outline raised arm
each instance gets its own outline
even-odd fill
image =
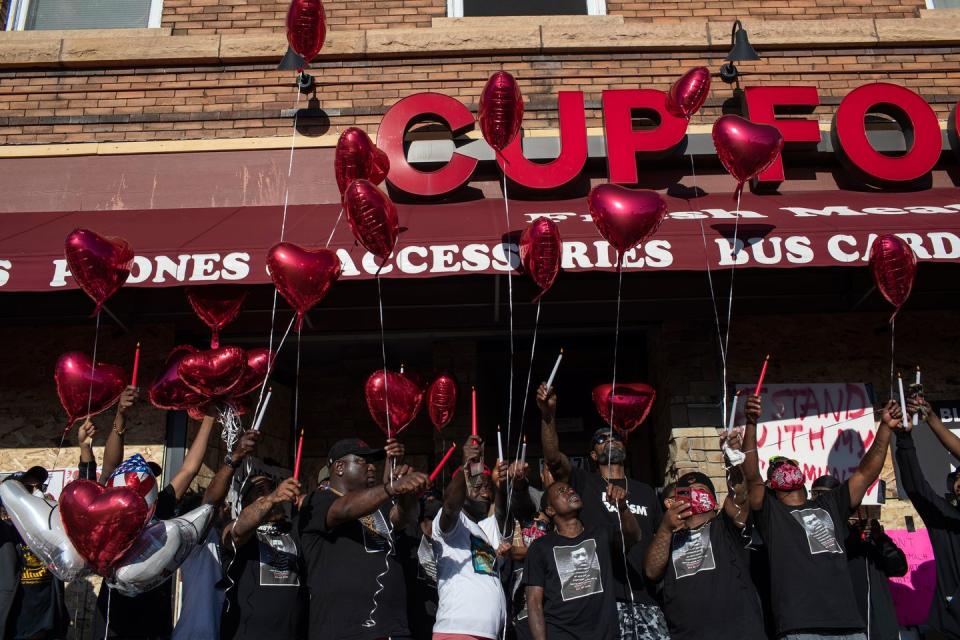
[[[741,466],[743,476],[747,486],[748,504],[753,511],[762,509],[766,488],[759,469],[759,457],[757,447],[757,439],[756,430],[758,421],[762,411],[761,397],[757,395],[748,395],[746,402],[745,410],[746,424],[743,437],[743,449],[745,456],[744,462]]]
[[[113,472],[123,459],[125,438],[126,422],[128,413],[138,400],[139,396],[139,388],[128,386],[122,393],[119,400],[116,416],[106,442],[100,477],[100,483],[105,484]]]
[[[92,443],[96,433],[96,428],[89,416],[78,429],[77,437],[80,450],[80,458],[78,468],[78,475],[79,479],[91,480],[96,481],[96,460],[92,447]]]
[[[674,500],[666,511],[645,554],[643,565],[647,578],[654,582],[661,580],[665,573],[671,550],[672,536],[674,532],[679,531],[683,528],[685,519],[691,515],[689,504],[684,501]]]
[[[955,457],[960,458],[960,438],[948,429],[932,409],[931,405],[924,399],[919,398],[907,400],[907,412],[910,417],[920,411],[921,413],[921,418],[925,420],[942,445]]]
[[[247,542],[270,513],[276,506],[285,502],[295,503],[300,494],[300,483],[294,478],[287,478],[269,495],[259,498],[242,510],[237,519],[227,525],[224,529],[222,536],[223,544],[233,544],[233,549],[237,549]]]
[[[216,405],[211,403],[191,444],[180,468],[169,483],[173,487],[177,501],[181,499],[200,470],[215,420]]]
[[[905,426],[897,430],[895,454],[899,470],[898,481],[928,528],[945,528],[949,526],[955,530],[960,529],[960,512],[932,489],[922,473],[910,427]]]
[[[326,515],[325,525],[327,530],[358,519],[372,513],[393,497],[411,494],[416,495],[427,489],[428,480],[425,474],[418,472],[411,472],[395,480],[392,484],[388,483],[359,491],[352,491],[340,497],[332,503]],[[310,531],[313,527],[308,524],[302,531]]]
[[[555,418],[557,401],[557,395],[555,389],[548,389],[546,383],[541,383],[537,393],[537,403],[541,413],[541,442],[544,458],[548,468],[553,475],[555,481],[568,482],[571,474],[571,465],[567,456],[560,451],[559,440],[556,428]]]
[[[225,499],[235,472],[239,468],[246,457],[252,454],[261,435],[259,431],[250,429],[243,434],[233,452],[226,457],[205,491],[202,500],[204,504],[219,504]]]
[[[741,465],[733,466],[730,460],[725,458],[725,464],[729,467],[728,482],[728,493],[723,505],[726,515],[740,528],[745,527],[749,514],[749,495],[748,486]],[[721,447],[725,444],[734,451],[742,451],[742,437],[736,429],[721,437]]]
[[[889,400],[883,409],[879,426],[873,443],[861,460],[856,471],[852,474],[848,481],[851,509],[859,506],[869,487],[877,480],[883,467],[891,437],[891,427],[899,427],[903,419],[903,415],[898,403],[893,400]]]
[[[444,493],[444,499],[440,519],[441,533],[449,533],[457,522],[467,494],[465,471],[470,461],[475,460],[479,455],[480,443],[472,437],[469,437],[463,447],[463,466],[452,474],[452,478]]]

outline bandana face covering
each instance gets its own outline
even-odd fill
[[[793,491],[799,489],[804,486],[804,479],[803,474],[800,469],[796,465],[789,463],[783,463],[773,471],[769,481],[770,488],[779,491]]]
[[[716,499],[710,492],[699,489],[693,488],[690,491],[688,503],[689,503],[692,514],[696,515],[709,512],[715,510],[717,507]]]

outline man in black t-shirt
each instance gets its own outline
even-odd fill
[[[743,534],[749,514],[746,485],[738,467],[733,467],[730,474],[729,491],[719,514],[715,488],[709,477],[699,472],[689,472],[663,490],[665,515],[645,556],[645,573],[652,582],[662,580],[664,608],[672,640],[766,640],[759,598],[750,576],[748,552],[749,534]],[[726,439],[731,448],[739,450],[739,437],[734,435]]]
[[[606,504],[606,491],[608,484],[624,488],[628,496],[629,510],[637,519],[641,531],[640,542],[627,551],[625,563],[622,541],[613,563],[612,585],[616,596],[621,639],[626,640],[667,640],[669,636],[663,613],[649,594],[643,575],[643,556],[662,516],[660,503],[653,489],[647,484],[627,478],[625,471],[626,449],[622,440],[609,428],[599,429],[594,435],[589,457],[598,471],[590,472],[572,466],[568,457],[561,452],[555,422],[557,398],[555,391],[544,383],[538,389],[537,400],[541,413],[541,442],[545,461],[555,480],[567,482],[582,496],[583,504],[581,518],[587,527],[605,527],[610,537],[620,542],[621,524],[616,510]]]
[[[244,493],[240,498],[243,509],[236,520],[224,527],[221,539],[221,552],[229,584],[220,626],[222,640],[259,640],[263,638],[274,640],[299,640],[302,636],[302,616],[306,606],[306,590],[300,579],[299,549],[284,507],[285,503],[295,504],[300,495],[300,483],[294,478],[288,478],[278,486],[267,475],[253,475],[246,480]]]
[[[406,465],[396,465],[392,480],[377,484],[375,462],[388,456],[387,464],[391,465],[401,447],[395,442],[388,443],[388,450],[371,448],[360,439],[352,438],[335,442],[329,453],[330,489],[314,491],[304,503],[297,525],[300,536],[310,592],[309,635],[310,640],[371,640],[388,637],[398,639],[410,637],[407,618],[407,596],[403,568],[396,555],[394,528],[405,528],[417,514],[417,496],[427,489],[429,482],[425,474],[410,470]]]
[[[847,565],[844,543],[847,536],[847,521],[881,472],[891,436],[891,428],[899,425],[902,419],[900,407],[892,400],[884,407],[874,441],[851,476],[837,488],[812,499],[807,497],[803,473],[796,461],[780,458],[770,459],[766,484],[761,477],[757,452],[756,427],[761,411],[760,396],[750,395],[746,404],[746,426],[743,446],[746,458],[742,468],[749,487],[749,502],[767,550],[770,566],[772,606],[777,637],[788,639],[844,638],[850,640],[866,640],[865,622],[860,614]]]
[[[526,555],[523,580],[526,592],[529,629],[534,640],[614,640],[620,637],[619,624],[615,622],[616,604],[611,582],[615,552],[621,548],[619,534],[614,539],[606,526],[588,526],[579,518],[585,503],[568,483],[557,481],[547,489],[546,515],[552,518],[555,529],[531,543]],[[629,549],[638,541],[641,533],[636,517],[631,513],[625,490],[615,485],[607,485],[606,498],[619,513],[624,523],[623,531],[625,544]]]

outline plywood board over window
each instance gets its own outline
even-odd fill
[[[448,0],[448,17],[528,16],[555,15],[606,15],[606,0]]]

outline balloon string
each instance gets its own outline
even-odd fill
[[[383,366],[385,407],[386,414],[387,438],[390,439],[392,435],[392,430],[390,417],[387,361],[385,343],[384,315],[382,298],[381,279],[379,273],[375,277],[377,284],[380,327],[381,347]],[[391,470],[390,479],[391,487],[393,487],[394,480],[395,460],[390,459]]]
[[[511,226],[506,174],[504,170],[503,177],[504,207],[506,222],[506,245],[505,250],[508,267],[507,273],[508,281],[508,309],[509,331],[509,382],[507,428],[506,439],[508,451],[510,447],[512,430],[512,414],[514,391],[514,365],[515,355],[513,304],[512,274],[513,268],[510,248],[511,244],[510,234]]]
[[[294,423],[295,431],[299,426],[299,394],[300,372],[301,355],[302,331],[297,331],[297,349],[295,375],[294,406]]]
[[[289,324],[279,343],[276,354],[272,352],[273,332],[271,329],[268,365],[266,374],[260,388],[258,399],[252,415],[252,424],[255,423],[256,419],[260,412],[264,397],[264,392],[271,375],[275,367],[276,361],[296,319],[296,315],[294,315]],[[273,294],[276,296],[276,289]]]
[[[729,342],[732,314],[732,307],[734,292],[734,279],[737,262],[738,227],[740,219],[740,211],[742,190],[738,189],[737,196],[736,218],[734,228],[732,247],[732,255],[733,263],[731,267],[730,276],[726,330],[723,346],[722,378],[723,390],[722,388],[721,423],[722,427],[729,424],[728,411],[728,379],[727,356],[729,352]]]
[[[330,233],[325,245],[325,248],[329,248],[330,244],[344,212],[344,208],[341,207],[338,217]]]
[[[531,382],[532,378],[532,372],[535,356],[536,344],[539,322],[542,301],[538,300],[531,346],[531,351],[527,377],[519,425],[520,431],[520,435],[517,445],[517,453],[513,460],[518,461],[520,457],[526,409],[527,408]],[[507,485],[506,514],[501,536],[506,537],[507,523],[511,520],[509,517],[511,507],[512,489],[512,476],[508,473],[506,481]],[[507,456],[509,454],[509,440],[508,442]]]
[[[890,351],[891,355],[890,366],[890,399],[894,399],[894,381],[895,359],[895,317],[891,317],[890,324],[891,336]]]
[[[105,623],[104,640],[107,640],[109,636],[110,616],[112,588],[108,586],[108,597],[106,613],[105,619]]]
[[[100,326],[101,313],[99,309],[96,315],[95,334],[91,364],[90,375],[90,382],[88,394],[88,403],[86,412],[86,416],[89,416],[92,404],[92,396],[94,384],[94,376],[97,356],[99,332]]]
[[[621,298],[623,269],[619,266],[620,254],[617,250],[618,266],[618,278],[617,305],[615,327],[615,340],[613,358],[613,372],[612,383],[609,400],[610,407],[609,412],[609,422],[612,434],[614,422],[614,405],[615,387],[617,375],[619,336],[621,313]],[[609,443],[608,452],[608,465],[612,450],[612,437],[607,439]]]
[[[708,248],[703,218],[698,215],[698,219],[703,246],[706,271],[713,309],[720,353],[722,367],[726,367],[726,353],[719,316],[719,312],[715,289],[713,281]],[[696,173],[694,156],[690,154],[690,160],[695,196],[698,192],[698,182]]]
[[[395,553],[394,543],[392,538],[393,530],[393,526],[390,520],[389,516],[383,518],[387,530],[386,541],[389,547],[385,552],[385,569],[376,576],[375,580],[377,587],[373,595],[373,599],[372,608],[366,621],[360,625],[364,628],[373,628],[377,624],[375,616],[378,609],[378,601],[380,594],[384,591],[385,587],[383,580],[390,573],[390,556]],[[381,514],[381,511],[375,511],[374,514]],[[395,504],[395,499],[392,499],[390,503]]]

